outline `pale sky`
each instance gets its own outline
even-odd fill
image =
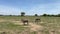
[[[32,15],[36,14],[40,15],[45,13],[48,14],[60,14],[60,0],[0,0],[0,14],[7,15],[11,15],[9,14],[14,15],[19,15],[21,13],[19,12],[24,12],[28,15]]]

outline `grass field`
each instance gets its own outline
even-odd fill
[[[41,22],[43,22],[43,23],[41,23],[39,22],[39,24],[36,25],[40,25],[43,26],[45,29],[44,29],[44,33],[48,34],[48,30],[51,30],[54,29],[55,31],[57,31],[57,34],[60,34],[60,17],[35,17],[35,16],[26,16],[26,17],[21,17],[21,16],[0,16],[0,31],[4,31],[7,32],[7,34],[18,34],[17,32],[21,32],[24,31],[24,29],[28,28],[28,27],[24,27],[24,25],[17,25],[13,23],[17,23],[17,20],[19,24],[21,21],[20,21],[22,18],[27,19],[29,20],[29,24],[31,22],[31,23],[34,23],[35,18],[40,18],[41,19]],[[32,31],[31,34],[35,34]],[[46,30],[46,31],[45,30]],[[8,31],[8,32],[7,31]]]

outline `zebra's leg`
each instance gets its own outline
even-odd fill
[[[25,25],[25,22],[23,22],[23,25]]]
[[[28,26],[28,21],[27,24]]]

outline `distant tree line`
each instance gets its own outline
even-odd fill
[[[40,15],[41,16],[45,16],[52,17],[60,17],[60,14],[55,15],[51,14],[52,15],[48,14],[42,14],[44,15]],[[25,12],[21,12],[21,16],[25,16]],[[33,16],[39,16],[39,15],[38,14],[34,14]]]
[[[0,14],[0,16],[21,16],[19,15],[10,15],[12,14],[8,15],[4,15]]]
[[[40,15],[41,16],[45,16],[52,17],[60,17],[60,14],[55,15],[51,14],[52,15],[48,14],[42,14],[44,15]],[[21,16],[25,16],[25,12],[21,12]],[[38,14],[34,14],[33,16],[39,16],[39,15]]]
[[[60,14],[55,15],[51,14],[52,15],[48,14],[42,14],[44,15],[40,15],[41,16],[45,16],[52,17],[60,17]],[[1,16],[27,16],[25,14],[27,13],[24,12],[19,13],[22,15],[0,15]],[[39,16],[39,15],[38,14],[34,14],[33,16]],[[28,16],[29,16],[29,15],[28,14]]]
[[[51,14],[52,15],[48,14],[44,14],[40,16],[44,16],[55,17],[60,17],[60,14],[55,15]]]

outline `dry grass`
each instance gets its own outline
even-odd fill
[[[60,34],[60,17],[38,17],[39,18],[41,19],[42,22],[39,23],[39,24],[34,23],[34,19],[37,17],[34,17],[34,16],[29,16],[29,17],[27,17],[29,21],[30,25],[29,26],[31,29],[36,31],[37,28],[39,30],[40,28],[43,29],[44,33],[48,34],[48,31],[53,29],[58,32],[55,33]],[[21,18],[26,18],[26,17],[18,17],[18,16],[0,16],[0,31],[2,31],[2,32],[4,31],[7,32],[8,34],[17,34],[20,33],[20,31],[23,31],[25,28],[28,28],[26,26],[23,25],[23,26],[20,20]],[[32,32],[31,34],[33,34]],[[33,23],[34,23],[34,24]],[[34,32],[34,31],[33,32]]]

